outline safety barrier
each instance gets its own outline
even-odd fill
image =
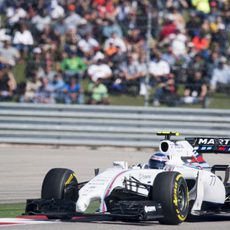
[[[6,103],[0,103],[0,143],[34,144],[61,145],[113,146],[132,147],[153,147],[158,145],[161,137],[154,135],[158,131],[177,131],[181,133],[183,137],[188,136],[193,136],[228,137],[230,128],[230,110],[173,108],[151,108],[139,107],[76,105],[58,105],[28,104]]]

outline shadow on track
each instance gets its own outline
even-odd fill
[[[193,222],[191,223],[198,222],[211,222],[226,221],[230,221],[230,214],[224,214],[226,215],[221,214],[217,214],[215,215],[199,216],[191,216],[185,221],[188,222]]]
[[[63,221],[61,222],[79,223],[77,222],[84,223],[98,223],[112,225],[116,225],[139,226],[150,226],[155,224],[159,224],[157,220],[156,222],[150,221],[131,221],[116,219],[112,217],[106,216],[95,216],[91,215],[93,216],[82,216],[81,218],[75,217],[74,216],[71,220]]]
[[[74,223],[75,222],[79,222],[84,223],[82,222],[93,223],[98,223],[110,225],[117,225],[138,226],[142,226],[159,225],[159,222],[157,221],[128,221],[117,219],[107,216],[100,216],[94,215],[96,216],[91,215],[93,216],[82,216],[81,218],[77,217],[73,217],[72,219],[67,221],[62,221],[65,222],[70,222]],[[219,214],[217,215],[197,216],[191,216],[185,221],[189,223],[208,222],[215,222],[230,221],[230,215],[228,214]]]

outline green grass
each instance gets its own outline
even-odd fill
[[[213,108],[230,109],[230,94],[217,93],[212,96],[211,96],[209,100],[210,100],[209,108]]]
[[[15,218],[17,216],[21,216],[25,211],[25,203],[17,203],[13,204],[0,204],[0,218]],[[94,213],[99,207],[99,202],[95,201],[96,202],[92,202],[86,211],[86,213]]]
[[[15,76],[15,78],[18,84],[19,83],[24,82],[25,80],[25,69],[26,65],[23,63],[17,65],[13,68],[13,72]]]
[[[25,204],[23,203],[19,203],[15,204],[0,204],[0,218],[7,218],[19,216],[23,213],[24,213],[25,209]]]
[[[110,101],[112,105],[122,105],[139,106],[143,106],[144,104],[144,97],[142,96],[138,96],[134,97],[134,96],[125,95],[115,96],[111,95],[110,97]]]
[[[140,106],[144,106],[144,97],[140,96],[135,97],[127,95],[116,96],[112,96],[112,94],[110,97],[111,105],[121,105]],[[230,109],[230,95],[217,93],[215,94],[214,94],[208,98],[209,103],[207,108],[218,109]],[[202,105],[200,104],[197,104],[193,105],[182,105],[178,107],[187,108],[202,108]],[[150,101],[149,106],[150,107],[152,107],[152,103]],[[165,105],[161,105],[161,107],[168,107]]]

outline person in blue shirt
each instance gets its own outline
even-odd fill
[[[65,104],[81,104],[83,103],[82,92],[81,86],[79,82],[78,83],[75,77],[73,77],[69,80],[71,81],[65,85],[63,90],[64,94],[64,100]]]

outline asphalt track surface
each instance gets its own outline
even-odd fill
[[[94,168],[104,169],[111,166],[113,161],[118,160],[128,161],[130,165],[147,161],[152,152],[152,149],[144,150],[138,150],[130,148],[99,148],[95,149],[86,147],[53,147],[31,146],[10,146],[0,145],[0,203],[6,203],[25,202],[26,199],[40,197],[40,190],[43,178],[48,170],[55,167],[60,167],[69,168],[75,171],[79,181],[84,181],[94,177]],[[195,219],[177,226],[172,226],[160,225],[157,221],[133,223],[127,222],[113,221],[104,217],[89,217],[82,219],[75,220],[67,222],[55,221],[50,221],[33,224],[27,224],[0,226],[0,229],[14,229],[25,230],[29,229],[42,230],[64,229],[68,230],[85,229],[89,230],[94,229],[110,230],[117,229],[121,230],[138,229],[152,229],[156,230],[161,229],[183,229],[188,230],[205,229],[209,230],[213,229],[218,230],[222,229],[226,230],[230,230],[230,215],[219,215],[214,217],[206,217]],[[230,164],[230,155],[219,155],[212,154],[204,156],[210,165],[217,164]]]

